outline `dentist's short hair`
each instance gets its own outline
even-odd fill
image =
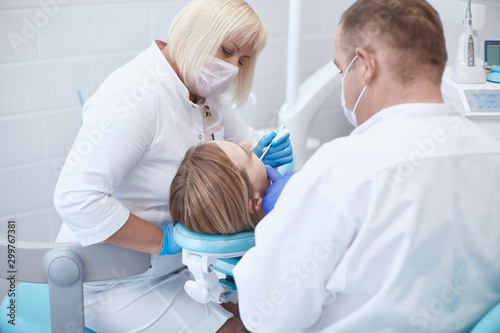
[[[422,73],[429,74],[433,80],[440,84],[448,57],[443,28],[439,15],[435,9],[425,0],[358,0],[342,14],[341,21],[343,46],[349,57],[354,58],[356,47],[365,47],[369,48],[378,43],[392,50],[390,59],[394,73],[400,78],[403,83],[419,78]]]
[[[253,53],[249,59],[245,60],[231,86],[223,96],[230,104],[241,105],[246,101],[251,89],[257,56],[267,43],[267,32],[263,23],[253,9],[244,0],[193,0],[180,11],[174,19],[169,29],[168,36],[168,51],[171,58],[177,65],[181,76],[190,91],[195,73],[206,63],[208,59],[216,53],[222,43],[229,41],[239,41],[246,45],[254,43]]]
[[[260,219],[259,214],[250,214],[248,202],[252,196],[253,190],[247,171],[238,169],[220,147],[212,143],[203,143],[188,149],[171,184],[169,200],[169,207],[172,220],[174,224],[180,222],[188,229],[195,232],[206,234],[233,234],[253,230]]]

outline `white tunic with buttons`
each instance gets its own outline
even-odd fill
[[[188,98],[190,93],[177,76],[154,41],[150,47],[124,66],[111,74],[102,84],[94,95],[86,101],[83,111],[83,124],[62,170],[55,193],[55,205],[64,222],[59,241],[77,240],[84,246],[103,241],[116,232],[125,222],[131,212],[148,221],[160,224],[170,222],[168,204],[169,188],[179,164],[188,148],[201,142],[216,139],[222,139],[238,143],[251,137],[253,132],[243,121],[235,111],[226,110],[218,98],[208,98],[203,105],[194,104]],[[203,116],[207,110],[212,116]]]
[[[404,104],[382,110],[352,132],[349,137],[340,138],[324,145],[286,185],[273,211],[258,224],[255,233],[256,246],[247,252],[235,268],[234,275],[238,289],[240,314],[247,328],[253,332],[452,332],[468,332],[474,323],[500,300],[500,143],[477,126],[459,115],[453,105],[437,104]]]
[[[122,227],[132,213],[148,221],[164,226],[171,222],[168,204],[170,184],[187,149],[198,143],[215,139],[222,139],[238,143],[246,139],[254,141],[257,133],[247,126],[235,111],[225,109],[218,98],[209,98],[200,106],[189,101],[189,92],[168,63],[154,41],[150,47],[124,66],[112,73],[102,84],[94,95],[86,101],[83,111],[83,124],[65,163],[56,187],[54,201],[57,210],[64,222],[57,241],[78,241],[84,246],[104,241]],[[170,285],[157,282],[153,283],[151,279],[168,274],[182,267],[181,254],[163,256],[151,255],[151,268],[145,273],[132,279],[139,281],[150,281],[140,285],[147,291],[155,290],[157,284],[163,294],[160,308],[151,309],[150,317],[125,313],[116,317],[115,307],[122,309],[128,303],[127,309],[133,309],[134,295],[128,299],[114,298],[116,304],[108,302],[105,307],[115,314],[109,320],[117,324],[144,325],[143,321],[151,321],[158,325],[163,325],[153,314],[157,311],[167,311],[170,303],[182,296],[182,279]],[[220,317],[213,322],[214,331],[224,322],[228,315],[212,307],[216,314],[203,308],[197,313],[203,317]],[[116,330],[125,332],[122,327],[108,326],[105,319],[98,318],[90,323],[102,330]],[[87,296],[94,290],[98,291],[109,290],[110,283],[92,283],[86,285]],[[161,312],[156,316],[165,317],[165,321],[183,323],[177,318],[183,315],[183,308],[170,312],[172,319]],[[191,304],[192,318],[196,319],[196,304]],[[156,296],[151,294],[147,303],[153,304]],[[130,283],[131,277],[119,281]],[[205,325],[202,317],[197,325]],[[118,281],[110,281],[111,285],[116,286]],[[102,309],[92,312],[103,313]],[[172,332],[177,329],[171,324]],[[193,323],[192,330],[197,331]],[[86,297],[88,304],[91,297]]]

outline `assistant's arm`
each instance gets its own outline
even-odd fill
[[[138,251],[143,252],[163,255],[180,253],[183,249],[173,240],[173,225],[170,224],[161,228],[157,225],[140,218],[132,213],[129,218],[121,228],[105,241],[110,244],[124,247]]]
[[[106,239],[106,243],[124,247],[138,251],[147,253],[158,254],[161,252],[163,244],[163,233],[161,228],[157,225],[140,218],[131,213],[128,219],[120,229],[108,238]]]
[[[89,101],[85,109],[82,127],[69,154],[57,183],[54,195],[54,204],[59,214],[83,246],[105,241],[148,253],[160,253],[162,241],[162,229],[154,224],[139,218],[131,213],[112,193],[118,187],[127,173],[141,158],[149,146],[155,132],[154,111],[145,101],[135,109],[103,109]]]

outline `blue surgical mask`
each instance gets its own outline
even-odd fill
[[[341,85],[342,89],[341,94],[341,98],[342,106],[344,110],[344,113],[347,119],[354,127],[358,126],[356,117],[355,112],[358,105],[367,87],[368,86],[364,86],[363,90],[358,98],[352,111],[351,110],[347,108],[345,101],[344,92],[344,87],[343,83],[346,75],[349,70],[357,58],[357,54],[350,63],[341,79]]]

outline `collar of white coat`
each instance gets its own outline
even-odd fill
[[[201,99],[198,103],[194,103],[189,100],[189,96],[190,94],[187,88],[177,75],[174,70],[161,51],[157,44],[155,40],[152,41],[151,47],[158,58],[160,63],[169,76],[175,84],[175,88],[181,96],[185,97],[186,101],[190,106],[195,106],[197,111],[199,109],[196,107],[202,107],[206,104],[206,99]]]
[[[374,115],[362,124],[353,130],[350,135],[358,135],[366,132],[373,126],[378,123],[391,119],[404,118],[427,117],[460,116],[460,112],[456,105],[451,103],[409,103],[407,104],[402,104],[389,107],[381,110]]]

